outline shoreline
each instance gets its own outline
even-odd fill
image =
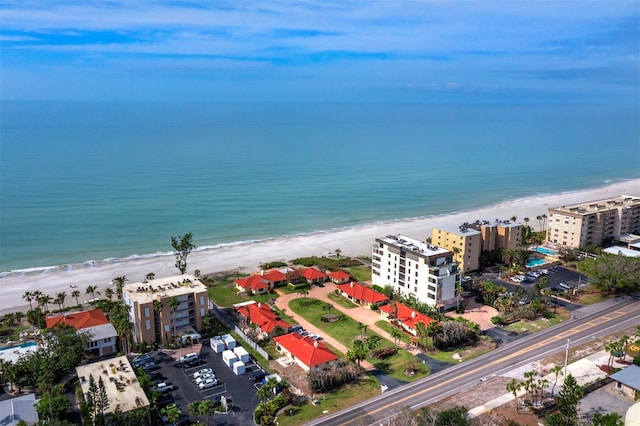
[[[439,215],[401,219],[367,224],[341,229],[318,231],[294,235],[236,242],[201,247],[191,253],[188,259],[188,273],[200,268],[202,275],[225,271],[251,272],[257,270],[261,263],[278,260],[287,261],[295,258],[321,254],[339,248],[345,256],[369,255],[375,237],[401,233],[420,239],[429,237],[434,226],[454,225],[479,219],[509,218],[516,215],[520,222],[525,216],[530,218],[529,225],[536,229],[540,228],[535,216],[548,213],[548,208],[624,195],[640,196],[640,178],[613,183],[597,188],[513,199],[478,208]],[[152,272],[158,277],[177,275],[172,252],[143,255],[133,255],[125,258],[83,262],[78,264],[31,268],[0,273],[0,286],[2,293],[0,314],[27,309],[29,305],[22,297],[25,291],[37,290],[53,296],[62,291],[67,291],[67,302],[71,303],[71,284],[81,291],[81,301],[87,298],[83,291],[89,285],[97,286],[101,292],[110,285],[112,279],[125,274],[130,282],[141,282],[147,273]]]

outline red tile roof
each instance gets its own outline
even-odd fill
[[[415,323],[422,322],[425,326],[434,321],[433,319],[428,316],[402,304],[403,303],[396,302],[397,308],[397,317],[400,322],[415,330]],[[389,304],[379,307],[380,311],[393,315],[394,311],[393,304],[389,302]]]
[[[101,309],[93,309],[93,310],[71,313],[64,315],[51,316],[46,318],[46,328],[52,328],[59,324],[63,323],[75,328],[77,330],[106,324],[110,324],[104,313]]]
[[[347,272],[341,271],[334,271],[329,274],[329,277],[336,280],[340,281],[344,280],[351,279],[353,278]]]
[[[253,275],[253,276],[242,278],[236,279],[234,282],[239,286],[243,288],[248,289],[255,291],[269,288],[269,282],[259,275]]]
[[[360,301],[364,301],[368,303],[380,303],[388,300],[388,297],[363,284],[351,281],[351,283],[342,284],[337,286],[337,288],[351,297],[355,299]]]
[[[286,281],[287,278],[286,275],[278,270],[268,270],[270,271],[265,271],[262,275],[261,273],[262,278],[272,282],[275,282]]]
[[[264,333],[270,333],[274,331],[275,327],[279,325],[282,329],[287,330],[290,326],[290,324],[278,318],[277,315],[268,304],[260,303],[253,303],[236,307],[236,311],[245,318],[249,318],[250,322],[257,325]]]
[[[308,267],[310,268],[305,268],[300,271],[301,275],[308,280],[313,280],[322,279],[326,278],[326,274],[325,274],[317,269],[312,267]]]
[[[308,337],[304,337],[297,333],[291,333],[284,335],[275,337],[273,340],[275,341],[291,353],[295,357],[308,367],[312,367],[326,363],[337,359],[338,357],[325,346],[323,344]]]

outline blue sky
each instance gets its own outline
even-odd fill
[[[405,1],[401,0],[337,1],[88,1],[0,1],[0,87],[2,100],[33,100],[322,101],[492,102],[637,102],[639,94],[639,40],[640,4],[637,0],[591,1],[576,0],[448,1]]]

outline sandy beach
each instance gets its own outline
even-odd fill
[[[455,225],[480,219],[506,219],[516,216],[519,220],[530,217],[529,225],[537,229],[539,225],[536,216],[548,213],[548,208],[624,195],[640,196],[640,179],[616,183],[595,189],[559,194],[532,197],[510,201],[474,210],[439,216],[373,224],[342,230],[309,234],[250,243],[242,243],[192,252],[188,259],[188,273],[198,269],[204,274],[235,270],[248,273],[255,270],[263,263],[276,260],[286,261],[298,257],[317,255],[338,249],[346,256],[370,255],[370,248],[376,237],[401,233],[420,239],[429,237],[434,226]],[[0,314],[26,309],[30,306],[22,297],[25,291],[37,290],[54,297],[63,290],[67,293],[67,304],[75,303],[70,293],[77,288],[82,294],[80,300],[86,300],[85,289],[90,285],[96,285],[101,292],[108,287],[113,278],[125,275],[130,282],[142,281],[146,274],[152,272],[158,277],[178,274],[171,254],[144,258],[92,263],[40,270],[4,273],[0,277],[0,287],[1,291]]]

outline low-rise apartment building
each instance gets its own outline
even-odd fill
[[[588,246],[601,246],[621,235],[628,234],[640,234],[640,197],[623,195],[618,197],[572,205],[556,207],[548,209],[547,241],[551,244],[573,248],[578,248]]]
[[[432,245],[404,235],[397,235],[376,239],[372,249],[372,284],[384,287],[388,285],[404,296],[413,297],[422,302],[440,308],[448,308],[454,306],[456,302],[455,293],[457,284],[461,281],[458,264],[453,260],[454,253],[449,250]]]
[[[115,355],[117,351],[118,334],[115,328],[109,321],[101,309],[94,309],[85,311],[64,313],[64,314],[48,316],[46,319],[46,328],[53,328],[61,324],[64,324],[72,327],[79,331],[87,333],[90,337],[86,347],[88,353],[98,357],[105,357]]]
[[[163,345],[173,340],[175,331],[177,337],[185,333],[196,331],[201,331],[204,317],[209,313],[209,300],[206,286],[202,282],[192,275],[185,274],[177,276],[155,279],[147,282],[126,284],[123,288],[123,302],[129,306],[130,318],[134,326],[133,335],[135,341],[151,343],[156,342]],[[174,299],[177,303],[175,311],[171,304]]]
[[[494,219],[496,220],[478,220],[470,223],[466,222],[458,226],[450,226],[436,227],[432,228],[431,242],[435,245],[450,250],[454,252],[454,260],[459,263],[461,271],[465,272],[478,270],[480,266],[480,256],[482,251],[517,249],[521,240],[522,225],[516,221]]]

